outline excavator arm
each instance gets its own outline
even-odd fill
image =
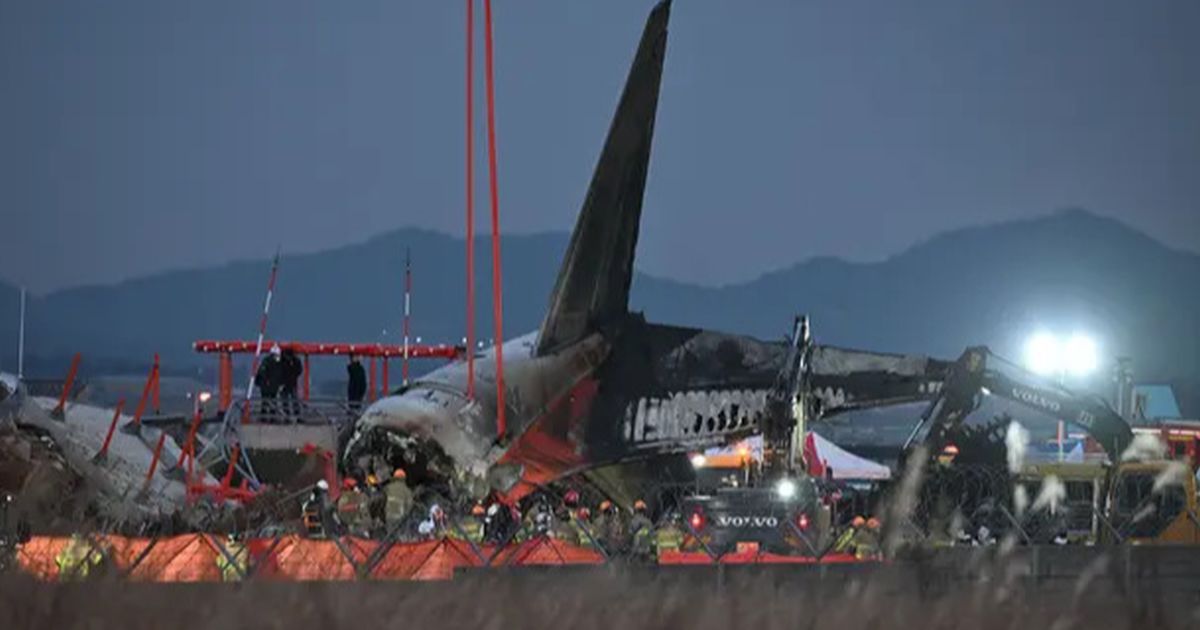
[[[768,467],[789,472],[797,467],[804,433],[808,423],[849,411],[931,400],[942,387],[951,367],[950,363],[921,356],[869,352],[813,343],[808,317],[802,315],[795,318],[784,362],[767,397],[767,410],[762,427]]]
[[[798,460],[798,434],[802,432],[805,421],[811,410],[810,392],[807,384],[810,377],[810,360],[813,349],[807,316],[796,316],[784,364],[767,396],[766,412],[762,428],[767,468],[782,471],[792,471]]]
[[[919,444],[926,446],[931,454],[937,454],[945,447],[949,436],[979,404],[982,396],[989,394],[1009,400],[1081,427],[1101,445],[1114,461],[1132,442],[1132,429],[1122,417],[1098,397],[1078,394],[1001,360],[983,345],[966,349],[950,369],[941,392],[927,407],[905,445],[904,451],[908,453]],[[1002,371],[989,363],[1003,363],[1006,370]],[[926,426],[928,431],[922,441],[918,437]]]

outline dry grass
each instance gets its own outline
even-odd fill
[[[1103,580],[1074,579],[1034,586],[1005,578],[1002,570],[992,580],[934,585],[908,566],[874,571],[834,571],[823,578],[814,570],[728,570],[719,578],[712,568],[647,571],[609,569],[475,574],[442,584],[388,583],[268,583],[175,585],[133,584],[108,581],[54,586],[11,575],[0,586],[0,628],[223,628],[435,628],[538,628],[557,629],[684,628],[695,630],[726,628],[798,628],[849,630],[872,628],[1086,629],[1199,627],[1194,584],[1190,589],[1143,583],[1128,593]]]

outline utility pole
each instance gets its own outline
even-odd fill
[[[405,266],[405,283],[404,302],[403,325],[403,351],[402,382],[404,386],[408,386],[409,378],[410,336],[410,319],[411,313],[410,306],[412,286],[411,261],[410,251],[406,247]]]
[[[17,374],[18,382],[23,381],[23,367],[24,357],[25,335],[26,305],[26,288],[22,286],[20,294],[20,315],[18,347],[18,369]]]

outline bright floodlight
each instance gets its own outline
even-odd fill
[[[795,496],[797,488],[795,482],[786,478],[779,481],[776,486],[776,491],[779,496],[784,499],[790,499]]]
[[[207,403],[212,397],[212,393],[208,391],[204,391],[199,394],[199,399],[200,403]]]
[[[1059,342],[1051,335],[1047,333],[1037,333],[1027,343],[1025,349],[1025,363],[1030,370],[1041,375],[1050,375],[1059,371],[1062,352]]]
[[[1098,354],[1095,342],[1084,335],[1075,334],[1062,346],[1063,353],[1061,359],[1066,370],[1075,375],[1080,376],[1093,372],[1098,367]]]
[[[706,457],[700,453],[696,453],[691,458],[691,463],[693,467],[698,469],[704,467],[706,463]]]

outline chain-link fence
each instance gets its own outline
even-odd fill
[[[261,496],[252,504],[237,508],[202,502],[149,527],[99,526],[95,533],[61,537],[36,537],[5,548],[22,570],[49,579],[104,573],[137,580],[175,581],[265,579],[322,580],[389,579],[446,579],[457,570],[546,565],[710,565],[756,563],[837,563],[873,561],[906,548],[1123,543],[1187,520],[1200,538],[1200,522],[1190,504],[1172,499],[1170,486],[1150,480],[1145,494],[1126,499],[1133,517],[1113,518],[1101,493],[1100,480],[1021,476],[993,466],[933,466],[897,484],[855,490],[823,482],[789,503],[762,489],[701,490],[693,482],[648,482],[621,504],[590,483],[542,487],[514,503],[495,497],[477,502],[411,489],[403,479],[326,489],[316,487]]]
[[[431,492],[414,497],[389,491],[386,485],[326,492],[317,489],[271,499],[272,505],[254,506],[272,519],[258,524],[248,523],[243,511],[234,513],[212,506],[147,527],[121,529],[126,535],[101,532],[52,537],[36,536],[14,547],[16,567],[45,579],[80,579],[100,575],[155,581],[239,580],[248,578],[310,580],[395,579],[446,579],[461,569],[618,563],[691,565],[778,562],[845,562],[857,559],[844,549],[834,553],[830,535],[816,533],[815,522],[780,514],[755,525],[701,519],[689,506],[695,489],[671,484],[647,488],[646,498],[624,507],[607,500],[593,487],[541,489],[516,504],[501,501],[457,502]],[[726,544],[721,541],[720,528],[755,527],[754,537],[765,542]],[[206,533],[181,533],[191,522]]]

